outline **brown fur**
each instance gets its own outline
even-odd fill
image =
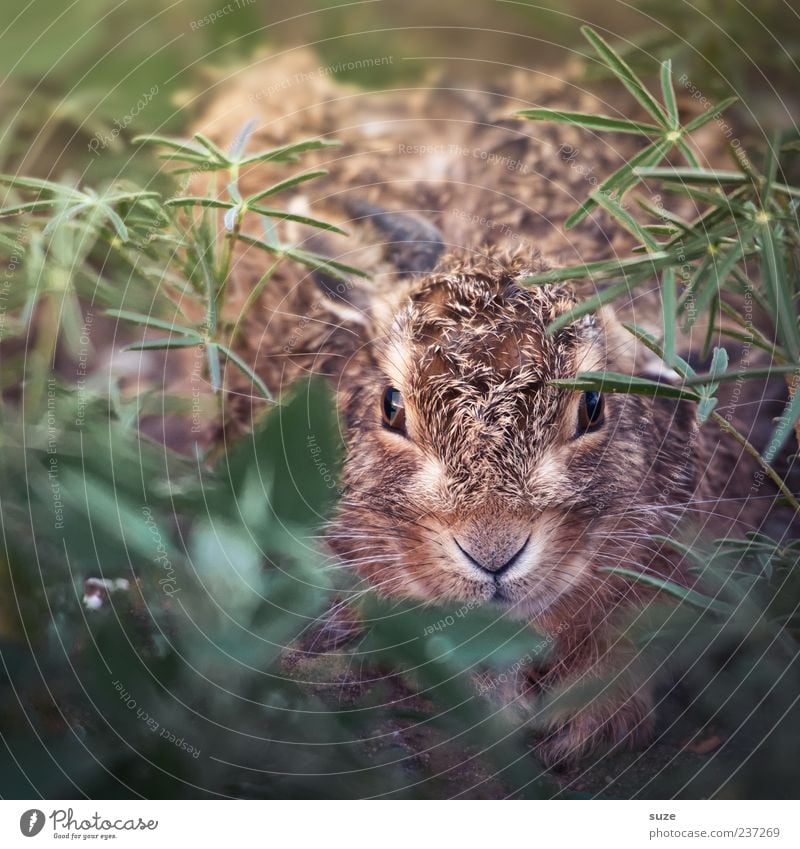
[[[650,734],[652,695],[634,669],[622,630],[626,612],[648,595],[642,586],[600,570],[604,567],[629,566],[691,584],[679,555],[649,539],[688,518],[716,533],[730,529],[739,510],[723,480],[742,458],[710,428],[700,433],[690,404],[625,395],[607,396],[605,425],[593,433],[577,435],[578,394],[551,386],[548,381],[595,368],[635,374],[653,365],[608,310],[548,336],[545,325],[575,302],[575,293],[564,287],[526,288],[519,278],[550,263],[588,261],[629,252],[632,239],[602,212],[567,234],[563,221],[593,186],[564,154],[564,144],[581,150],[579,161],[601,179],[641,145],[630,137],[595,137],[567,127],[510,120],[513,109],[538,104],[614,114],[614,109],[570,84],[530,73],[514,75],[496,94],[429,87],[394,93],[368,93],[346,89],[325,78],[285,88],[282,96],[258,97],[261,92],[317,64],[302,54],[260,66],[224,88],[202,120],[203,129],[223,145],[247,118],[260,117],[259,146],[318,135],[341,139],[344,147],[314,157],[331,175],[299,189],[291,203],[311,214],[341,223],[352,235],[325,238],[289,224],[280,228],[281,236],[373,272],[373,280],[324,289],[309,271],[284,262],[254,314],[239,317],[234,312],[270,260],[253,248],[237,254],[230,319],[243,321],[242,352],[277,393],[304,373],[323,373],[335,383],[347,429],[346,489],[329,537],[332,548],[383,592],[429,601],[494,601],[555,638],[554,662],[535,681],[545,692],[614,672],[616,684],[585,709],[557,712],[540,751],[552,763],[603,743],[640,742]],[[387,385],[400,389],[406,404],[406,436],[382,425],[381,403]],[[270,166],[243,175],[243,194],[286,176],[286,166]],[[651,296],[623,308],[639,322],[658,326]],[[525,544],[519,560],[497,580],[470,561],[504,562]],[[423,240],[398,238],[397,232],[435,226]]]

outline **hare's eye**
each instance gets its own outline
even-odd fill
[[[579,405],[578,426],[578,433],[581,434],[593,431],[597,429],[603,424],[604,418],[604,399],[602,393],[595,391],[587,391],[582,394]]]
[[[383,395],[382,404],[383,420],[388,427],[401,433],[405,431],[405,412],[402,395],[396,387],[387,387]]]

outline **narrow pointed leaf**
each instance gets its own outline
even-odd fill
[[[767,463],[771,463],[785,443],[800,415],[800,386],[797,386],[794,396],[790,399],[781,415],[769,444],[763,454],[763,458]]]
[[[579,372],[574,379],[561,379],[549,381],[551,385],[585,391],[592,390],[642,395],[652,397],[667,397],[698,402],[700,396],[697,392],[667,383],[614,372]]]
[[[227,166],[231,166],[231,163],[224,151],[220,148],[211,140],[201,133],[195,133],[194,138],[210,153],[216,158],[218,162],[223,163]]]
[[[239,160],[257,123],[256,119],[250,119],[240,128],[231,146],[229,154],[229,159],[234,162]]]
[[[745,184],[752,182],[747,175],[737,171],[725,170],[715,170],[697,169],[689,167],[639,167],[635,169],[636,175],[644,179],[656,179],[664,181],[702,185]]]
[[[754,379],[763,380],[780,375],[784,376],[795,373],[798,369],[793,365],[772,365],[768,367],[750,368],[740,368],[713,374],[698,374],[686,378],[683,382],[685,386],[691,386],[707,384],[713,381],[719,383],[739,380]]]
[[[546,108],[520,110],[516,115],[535,121],[549,121],[570,124],[597,131],[606,131],[644,135],[657,135],[662,133],[662,128],[656,125],[623,119],[614,118],[609,116],[557,110]]]
[[[16,206],[0,209],[0,217],[7,217],[26,212],[30,212],[39,209],[51,208],[59,204],[60,200],[56,198],[51,199],[35,201],[21,204]]]
[[[725,99],[715,106],[711,108],[687,124],[684,129],[684,133],[688,134],[701,127],[716,117],[728,108],[740,98],[733,96]]]
[[[278,183],[261,192],[251,196],[247,200],[248,204],[256,203],[266,197],[273,195],[302,183],[319,177],[326,176],[329,172],[325,170],[316,170],[294,176]]]
[[[46,191],[71,197],[78,196],[84,197],[83,193],[78,190],[77,188],[46,180],[28,177],[23,177],[14,175],[0,174],[0,183],[6,183],[18,188],[24,188],[33,190]]]
[[[672,595],[687,603],[705,610],[710,610],[728,616],[735,612],[729,605],[682,586],[659,576],[637,571],[624,567],[599,567],[601,571],[628,577],[642,583],[648,584]]]
[[[226,346],[220,345],[219,347],[223,354],[237,366],[252,382],[258,389],[266,400],[273,401],[273,397],[265,383],[249,365],[237,354],[231,349]]]
[[[658,343],[656,339],[643,328],[631,322],[623,322],[623,327],[645,346],[663,360],[665,360],[665,354],[664,350]],[[675,353],[674,361],[670,366],[683,378],[694,375],[695,371],[690,364]]]
[[[362,269],[342,263],[336,260],[286,245],[274,244],[239,232],[236,237],[245,243],[259,248],[273,255],[282,256],[300,263],[314,270],[322,270],[341,280],[347,281],[351,275],[364,278],[369,277],[369,273]]]
[[[317,139],[309,139],[300,142],[288,144],[280,147],[254,154],[240,161],[242,166],[269,161],[295,161],[300,154],[312,150],[340,146],[340,142],[336,141]]]
[[[126,346],[124,350],[128,351],[149,350],[166,350],[174,348],[183,348],[194,347],[202,344],[203,340],[199,335],[194,337],[179,337],[163,339],[157,339],[143,340]]]
[[[679,113],[674,89],[672,79],[672,63],[669,58],[661,63],[660,74],[660,80],[662,95],[667,114],[669,118],[672,129],[679,129]]]
[[[682,137],[677,140],[676,144],[691,168],[701,169],[701,164],[688,142]]]
[[[193,153],[207,160],[206,150],[200,145],[190,140],[170,137],[153,134],[145,134],[133,137],[133,142],[139,144],[157,144],[177,151]]]
[[[196,329],[160,319],[145,314],[124,310],[111,309],[106,311],[106,315],[116,318],[120,318],[137,324],[169,331],[186,335],[197,335]]]
[[[205,197],[187,196],[185,197],[171,198],[165,201],[165,206],[172,207],[198,206],[208,208],[223,208],[228,209],[236,205],[232,202]]]
[[[625,87],[658,124],[664,127],[669,127],[669,120],[668,116],[632,69],[606,41],[591,27],[585,26],[580,29],[584,36],[591,44],[602,60],[622,83]]]
[[[595,196],[595,199],[600,207],[604,208],[608,212],[626,229],[633,235],[648,249],[653,252],[657,252],[661,246],[657,240],[641,226],[637,220],[615,200],[608,195],[602,193]]]
[[[108,217],[112,223],[117,234],[123,242],[129,242],[129,235],[128,230],[121,216],[113,209],[109,206],[104,205],[102,209],[106,217]]]
[[[623,260],[605,260],[569,267],[546,271],[524,278],[522,282],[527,285],[541,285],[569,280],[584,279],[601,280],[621,276],[630,277],[639,273],[655,272],[679,261],[683,262],[693,259],[707,251],[707,243],[698,241],[690,242],[673,250],[662,250],[657,252]]]
[[[546,330],[547,334],[553,334],[583,316],[594,312],[602,306],[631,291],[632,286],[629,282],[625,281],[609,286],[595,295],[583,301],[565,313],[549,324]]]
[[[601,194],[608,195],[615,191],[620,197],[639,180],[635,173],[636,168],[643,165],[652,165],[661,160],[671,146],[671,142],[662,139],[645,148],[633,157],[603,182],[565,222],[565,228],[570,229],[582,221],[590,211],[597,206],[597,196]]]
[[[214,393],[220,392],[221,384],[221,368],[218,345],[214,343],[210,342],[206,346],[206,354],[209,372],[209,377],[212,389]]]
[[[661,287],[663,340],[664,352],[663,358],[667,365],[672,367],[675,359],[675,333],[677,308],[676,281],[674,267],[669,267],[662,276]]]
[[[258,205],[248,205],[248,209],[260,215],[275,219],[292,221],[308,225],[315,228],[337,233],[345,236],[347,232],[336,226],[324,221],[307,216],[291,213],[282,210],[269,208]]]
[[[797,314],[791,293],[791,288],[787,278],[785,257],[781,240],[773,234],[771,224],[767,223],[759,227],[762,255],[762,263],[764,278],[764,286],[770,308],[771,317],[777,329],[780,340],[792,361],[797,362],[800,358],[800,331]]]

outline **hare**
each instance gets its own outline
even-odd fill
[[[692,580],[679,554],[651,541],[687,517],[716,533],[757,523],[751,508],[733,499],[741,449],[707,425],[701,430],[690,402],[563,389],[550,384],[584,369],[646,374],[658,366],[652,354],[638,348],[613,311],[606,308],[549,336],[545,328],[583,293],[564,286],[528,287],[520,281],[550,265],[592,261],[631,250],[632,237],[601,211],[570,232],[563,222],[599,180],[632,155],[641,143],[628,136],[593,137],[570,126],[531,124],[510,116],[531,105],[600,112],[614,110],[573,84],[532,73],[515,73],[493,93],[427,85],[412,91],[368,93],[335,83],[304,51],[275,60],[268,58],[220,88],[199,124],[220,145],[231,143],[236,129],[255,117],[257,144],[265,146],[315,136],[340,140],[343,146],[318,152],[313,163],[328,169],[328,177],[296,187],[288,208],[340,223],[350,235],[329,237],[286,223],[280,237],[371,272],[371,280],[340,280],[285,262],[277,268],[257,308],[243,317],[242,353],[276,394],[307,373],[324,374],[335,388],[348,442],[343,495],[327,539],[332,550],[383,593],[431,602],[454,600],[499,605],[541,634],[553,635],[551,663],[526,678],[535,691],[553,693],[576,682],[612,680],[587,706],[554,711],[539,751],[549,765],[577,757],[599,746],[643,743],[652,732],[652,687],[638,671],[623,631],[624,614],[648,596],[645,587],[605,569],[624,565],[687,584]],[[242,301],[271,260],[255,248],[240,248],[231,285]],[[658,326],[658,299],[646,292],[620,309],[641,324]],[[243,191],[253,191],[286,175],[267,164],[242,176]],[[704,154],[718,156],[720,144],[709,129]]]

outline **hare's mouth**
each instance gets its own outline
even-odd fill
[[[547,587],[544,576],[534,577],[537,559],[536,546],[529,532],[521,541],[509,547],[498,557],[495,548],[488,547],[483,550],[491,553],[480,558],[476,557],[475,553],[466,549],[455,535],[451,537],[458,555],[457,562],[470,581],[479,584],[484,599],[510,609],[518,609],[528,616],[535,612],[540,614],[554,602],[558,594]]]
[[[525,581],[512,580],[496,582],[494,593],[489,600],[525,618],[534,618],[543,614],[556,602],[561,594],[539,582],[533,584]]]

